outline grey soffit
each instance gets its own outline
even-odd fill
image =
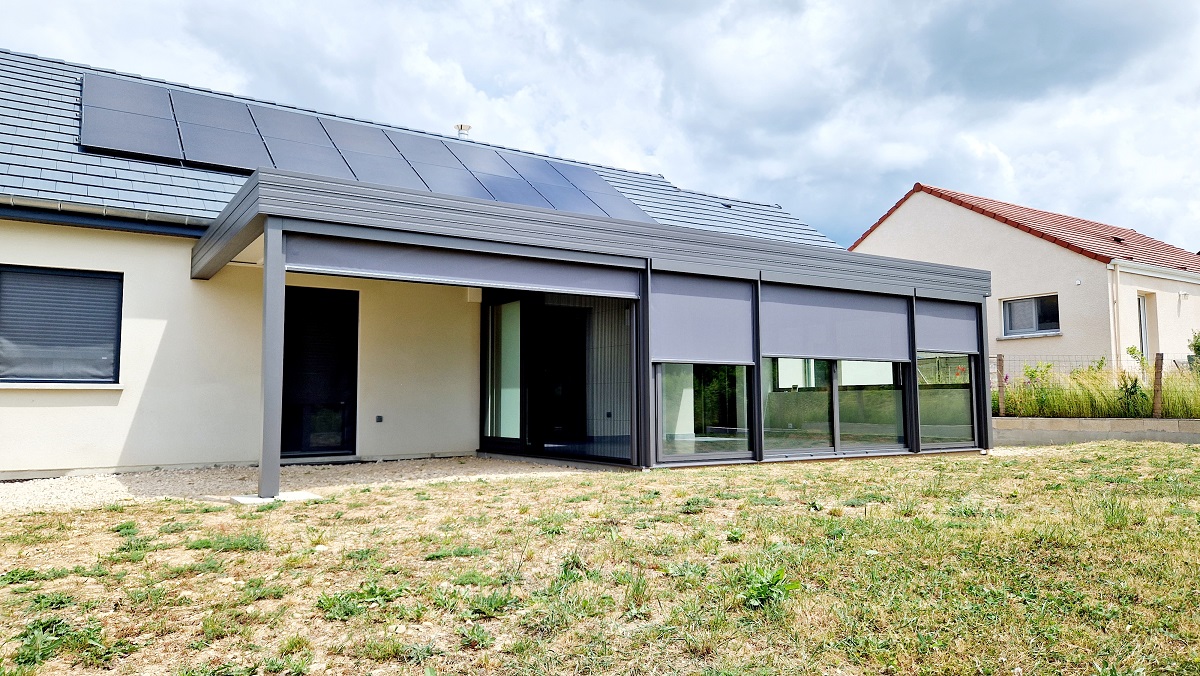
[[[474,252],[296,234],[289,234],[285,240],[285,256],[288,270],[319,273],[329,271],[365,277],[466,286],[531,290],[610,297],[637,298],[640,294],[640,270]]]
[[[750,365],[754,363],[754,284],[747,281],[665,273],[652,275],[650,299],[650,356],[653,361],[690,363],[730,363]]]
[[[58,214],[70,211],[121,216],[151,223],[203,223],[217,216],[245,181],[256,160],[237,159],[243,172],[215,169],[221,164],[197,160],[167,162],[138,156],[118,157],[84,151],[80,145],[81,126],[80,113],[81,79],[89,74],[160,88],[242,106],[253,105],[285,109],[268,103],[0,49],[0,200],[27,200],[33,210],[50,203]],[[834,248],[836,244],[778,207],[682,190],[658,175],[586,164],[648,217],[662,224],[710,232],[721,232]],[[440,144],[476,146],[506,152],[506,161],[532,184],[571,186],[552,166],[580,164],[524,152],[325,115],[319,119],[339,148],[343,140],[332,127],[338,124],[382,134],[392,132],[399,138],[432,140]],[[228,124],[188,111],[192,124],[230,131]],[[378,155],[380,146],[355,147],[352,151]],[[399,179],[380,183],[415,188]],[[152,107],[142,107],[142,111],[161,114]],[[117,218],[112,227],[123,227]]]
[[[762,326],[761,349],[764,355],[779,356],[898,361],[908,361],[910,357],[908,321],[908,300],[900,297],[806,287],[762,284],[760,320]]]
[[[295,219],[298,223],[327,224],[331,233],[368,239],[388,239],[389,233],[422,234],[449,242],[466,242],[524,247],[550,259],[564,252],[647,261],[656,269],[728,277],[773,279],[793,284],[862,289],[908,297],[919,291],[937,297],[940,293],[972,295],[979,300],[990,293],[990,274],[985,271],[868,255],[836,249],[660,225],[525,208],[518,205],[448,197],[442,195],[264,170],[252,177],[193,250],[193,277],[210,277],[262,231],[264,218]]]
[[[979,352],[980,334],[978,324],[978,306],[972,304],[918,299],[916,305],[915,327],[917,350],[974,354]]]

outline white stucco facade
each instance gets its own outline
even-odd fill
[[[123,273],[123,299],[119,381],[116,385],[0,383],[0,478],[13,478],[105,470],[257,462],[262,438],[261,370],[262,268],[232,264],[208,281],[190,279],[191,239],[0,220],[0,264]],[[360,293],[357,453],[360,458],[401,458],[473,454],[479,442],[479,355],[480,317],[478,297],[465,288],[304,275],[288,275],[289,285],[357,289]]]
[[[860,252],[985,269],[992,272],[993,295],[986,300],[990,354],[1063,358],[1082,361],[1104,357],[1110,364],[1127,358],[1125,351],[1130,346],[1142,346],[1138,295],[1146,296],[1147,353],[1163,352],[1169,359],[1183,359],[1193,331],[1200,329],[1200,274],[1129,263],[1107,264],[927,193],[918,191],[907,198],[854,249]],[[1049,294],[1057,294],[1061,329],[1057,334],[1005,338],[1002,313],[1003,301]]]

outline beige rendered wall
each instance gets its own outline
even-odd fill
[[[0,477],[51,475],[73,471],[256,462],[261,444],[261,269],[230,264],[210,281],[189,278],[192,240],[0,220],[0,264],[124,272],[120,384],[116,386],[0,384]],[[469,302],[463,288],[292,275],[288,284],[360,289],[359,454],[372,458],[472,453],[477,447],[479,406],[479,304]]]
[[[1200,275],[1195,282],[1166,278],[1121,269],[1118,262],[1116,271],[1110,271],[1112,279],[1119,280],[1120,320],[1119,344],[1122,354],[1130,346],[1139,345],[1140,330],[1137,300],[1138,295],[1146,295],[1148,310],[1148,332],[1149,344],[1146,351],[1149,355],[1162,351],[1167,359],[1183,360],[1190,351],[1188,345],[1193,331],[1200,330]]]
[[[992,273],[992,297],[986,300],[990,354],[1029,356],[1067,355],[1112,358],[1108,278],[1106,265],[957,205],[919,191],[898,207],[855,251],[988,270]],[[1053,293],[1059,294],[1061,335],[1002,339],[1001,304],[1003,300]]]

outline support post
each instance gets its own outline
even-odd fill
[[[1163,372],[1164,354],[1160,352],[1155,354],[1154,369],[1153,392],[1153,403],[1152,414],[1153,418],[1163,418]]]
[[[998,403],[998,415],[1003,418],[1006,414],[1006,387],[1005,364],[1005,359],[1003,354],[996,354],[996,363],[998,394],[997,393]]]
[[[280,490],[280,466],[282,427],[283,370],[286,277],[284,251],[284,234],[277,224],[269,219],[264,232],[262,357],[262,389],[263,435],[259,473],[258,496],[264,498],[278,497]]]

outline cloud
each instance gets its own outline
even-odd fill
[[[338,3],[214,0],[165,3],[145,0],[121,3],[13,3],[0,30],[4,47],[445,134],[459,121],[474,125],[473,136],[489,142],[666,175],[680,186],[780,205],[846,245],[918,181],[1131,227],[1194,250],[1200,249],[1200,161],[1193,149],[1200,130],[1200,36],[1194,6],[1166,0],[1130,5],[1112,0],[970,0],[837,2],[832,0],[698,0],[578,2],[460,0],[456,2],[361,0]]]

